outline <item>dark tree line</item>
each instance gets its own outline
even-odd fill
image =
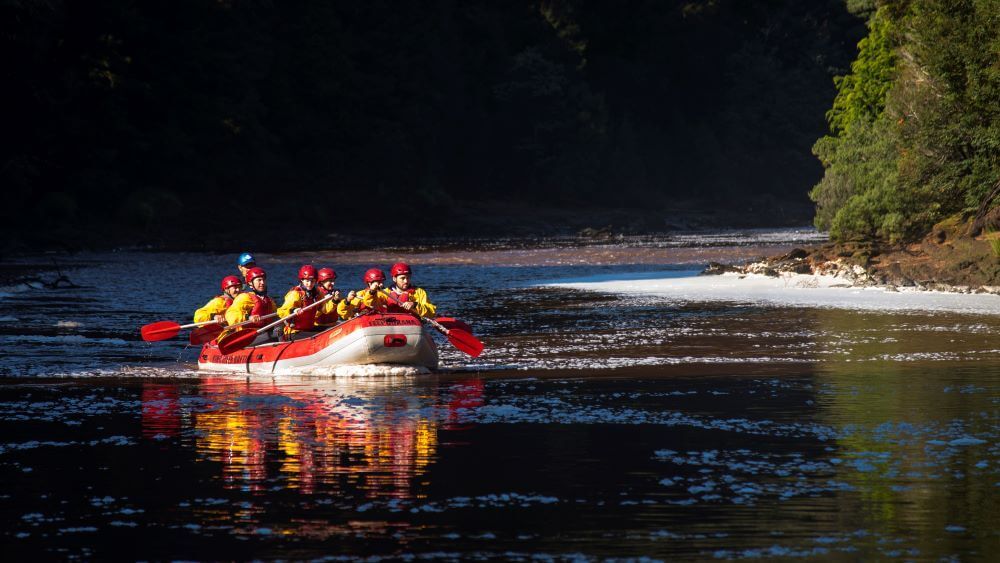
[[[9,234],[34,226],[56,234],[85,228],[146,230],[206,223],[230,229],[247,218],[300,218],[322,228],[382,210],[379,215],[442,216],[470,201],[651,208],[690,198],[725,205],[762,195],[800,199],[823,171],[808,150],[825,129],[823,116],[834,95],[832,76],[846,72],[865,27],[839,0],[725,0],[600,2],[591,0],[390,2],[152,1],[106,0],[97,2],[8,0],[0,6],[6,115],[0,151],[0,178],[6,195],[0,218]]]

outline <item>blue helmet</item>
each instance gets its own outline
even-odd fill
[[[238,261],[238,265],[246,267],[249,264],[255,264],[256,262],[252,254],[248,253],[249,252],[244,252],[239,256]]]

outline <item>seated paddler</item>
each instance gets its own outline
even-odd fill
[[[388,312],[404,312],[414,314],[421,317],[434,316],[436,312],[436,306],[428,301],[427,295],[424,289],[412,285],[412,272],[410,267],[405,263],[400,262],[393,265],[390,272],[394,284],[386,292],[388,299]]]
[[[367,287],[357,291],[351,291],[338,307],[338,312],[342,318],[346,319],[358,315],[386,311],[389,302],[387,294],[383,292],[383,283],[386,279],[385,273],[377,268],[371,268],[364,273],[363,280]]]
[[[254,267],[247,270],[246,281],[249,290],[241,293],[235,297],[231,306],[226,310],[225,317],[227,325],[231,326],[247,321],[252,322],[239,328],[239,330],[256,330],[270,323],[264,317],[276,312],[276,306],[273,300],[267,294],[267,281],[266,274],[262,268]],[[249,345],[255,345],[275,340],[271,330],[260,335]],[[219,339],[223,337],[228,333],[224,333]]]
[[[317,281],[318,285],[317,291],[320,299],[332,294],[333,296],[330,300],[317,307],[317,312],[315,318],[316,325],[320,327],[326,327],[335,325],[341,320],[338,311],[338,306],[341,301],[340,291],[335,288],[336,272],[331,268],[320,268],[318,271]]]
[[[221,286],[222,294],[212,298],[207,304],[195,311],[194,316],[194,322],[197,323],[205,322],[214,320],[220,324],[225,326],[225,312],[232,304],[236,296],[241,293],[243,286],[242,280],[235,276],[227,276],[222,279]]]
[[[298,272],[299,284],[291,288],[286,294],[282,306],[278,308],[278,314],[281,319],[295,315],[286,321],[284,330],[285,340],[293,340],[309,337],[318,332],[315,322],[318,307],[306,310],[299,314],[299,310],[315,303],[319,298],[316,285],[318,274],[316,268],[311,265],[303,265]]]

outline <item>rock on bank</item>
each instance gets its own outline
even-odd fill
[[[786,254],[742,265],[709,264],[703,275],[719,274],[727,272],[750,273],[778,276],[791,273],[833,276],[853,286],[881,286],[890,289],[904,287],[928,290],[970,293],[987,293],[1000,294],[1000,238],[997,233],[971,233],[967,224],[954,222],[939,223],[922,241],[904,246],[883,246],[873,243],[833,243],[809,249],[797,248]]]

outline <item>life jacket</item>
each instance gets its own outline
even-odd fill
[[[273,299],[265,295],[260,295],[252,291],[248,293],[254,305],[249,316],[258,315],[262,317],[274,313],[277,309]],[[258,329],[266,326],[266,321],[263,320],[257,323],[251,323],[245,326],[248,329]]]
[[[316,308],[312,308],[295,316],[292,320],[291,325],[295,330],[302,331],[312,330],[315,326]],[[306,307],[316,302],[316,292],[309,293],[300,286],[297,285],[289,290],[298,292],[302,301],[301,302],[300,308]]]
[[[411,287],[404,291],[400,291],[395,286],[388,291],[389,296],[387,308],[387,312],[396,313],[409,313],[399,305],[411,300],[411,296],[416,292],[416,287]]]
[[[315,323],[323,325],[335,324],[339,319],[336,304],[339,304],[340,299],[330,299],[331,303],[333,304],[332,311],[327,313],[321,312],[317,312],[315,316]],[[323,287],[318,287],[317,292],[319,297],[322,298],[337,291],[337,289],[328,292]],[[327,305],[316,309],[325,309]]]
[[[228,295],[228,294],[225,293],[217,297],[223,299],[225,308],[227,309],[231,306],[233,302],[233,298]]]

